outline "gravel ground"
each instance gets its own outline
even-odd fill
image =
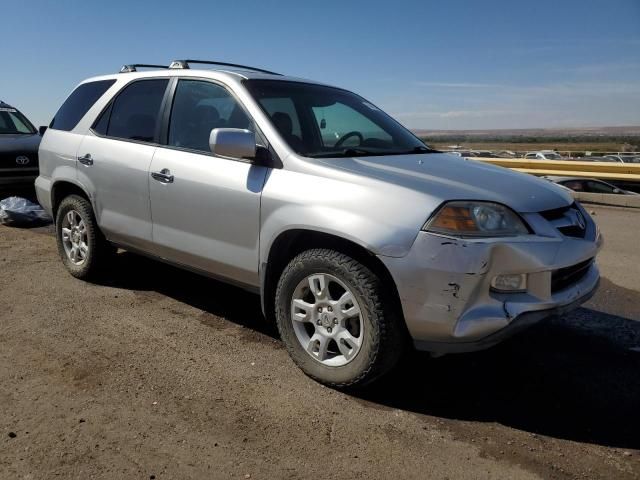
[[[597,208],[596,214],[608,241],[600,261],[604,275],[602,287],[591,302],[564,319],[545,323],[489,351],[431,359],[423,354],[413,354],[392,377],[364,393],[350,395],[330,390],[306,378],[290,361],[275,332],[262,319],[257,296],[122,251],[100,285],[75,280],[63,270],[49,229],[0,229],[0,478],[183,478],[452,478],[609,478],[623,479],[640,478],[640,285],[640,253],[624,241],[636,235],[640,214],[626,210]]]

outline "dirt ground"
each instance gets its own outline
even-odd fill
[[[637,234],[640,214],[618,209],[596,210],[608,243],[602,256],[603,284],[596,298],[566,318],[545,323],[486,352],[431,358],[422,354],[411,355],[394,375],[368,391],[351,395],[330,390],[308,379],[291,363],[275,332],[261,318],[258,296],[124,252],[120,253],[101,284],[86,283],[68,276],[57,256],[54,238],[46,228],[31,230],[0,227],[0,479],[98,478],[183,479],[191,478],[314,479],[353,478],[523,479],[536,478],[640,479],[640,253],[626,245]]]

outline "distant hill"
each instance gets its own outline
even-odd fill
[[[521,139],[526,142],[536,139],[550,140],[575,141],[593,140],[597,139],[636,140],[640,138],[640,126],[622,126],[620,127],[598,127],[564,128],[514,129],[468,130],[437,130],[417,129],[413,130],[417,136],[434,140],[466,140],[470,141],[493,140],[502,140],[517,141]]]

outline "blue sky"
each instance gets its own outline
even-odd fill
[[[35,124],[47,124],[70,90],[85,77],[117,71],[123,63],[168,63],[171,59],[192,57],[248,64],[345,87],[366,97],[412,128],[439,129],[465,129],[640,125],[640,0],[583,0],[383,1],[301,1],[191,1],[137,0],[80,1],[2,0],[2,30],[0,98],[23,110]]]

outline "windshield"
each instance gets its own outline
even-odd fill
[[[16,109],[8,107],[0,107],[0,134],[31,134],[35,133],[35,129],[31,123],[19,112]]]
[[[410,132],[374,105],[354,94],[341,89],[304,83],[272,80],[247,80],[245,85],[283,138],[296,153],[309,157],[329,157],[428,153],[433,151]]]

